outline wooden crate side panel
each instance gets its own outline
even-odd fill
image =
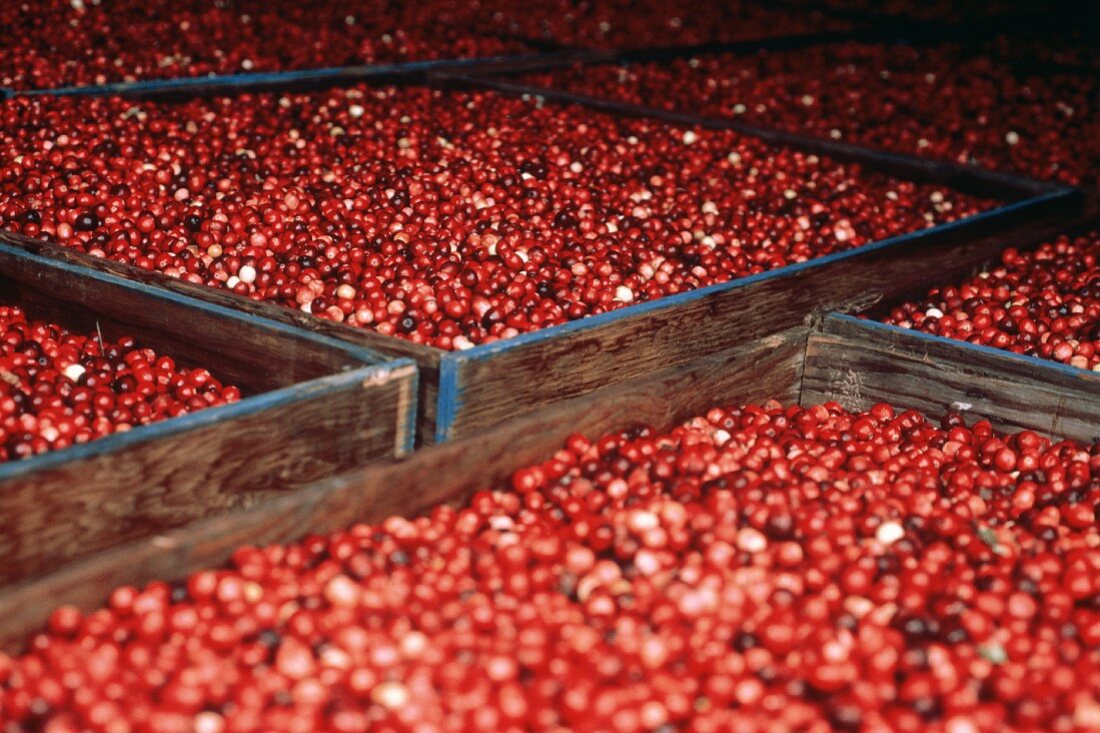
[[[1040,231],[1049,226],[1050,211],[1073,203],[1056,197],[1036,205],[1017,204],[971,225],[917,233],[756,276],[647,303],[443,357],[458,361],[454,387],[442,397],[454,401],[435,430],[439,438],[456,438],[555,401],[571,399],[600,388],[685,363],[700,354],[713,353],[805,323],[817,314],[833,311],[861,311],[895,293],[986,260],[1005,246],[1003,231]],[[1036,212],[1043,220],[1026,225],[1018,222]]]
[[[900,407],[917,409],[935,418],[949,410],[961,410],[977,419],[989,419],[996,428],[1007,431],[1031,429],[1052,437],[1066,437],[1088,442],[1100,438],[1100,374],[872,322],[836,317],[827,319],[823,330],[810,335],[807,349],[802,398],[803,405],[834,399],[848,409],[863,410],[877,402],[888,402]]]
[[[371,368],[320,379],[223,408],[215,408],[154,426],[83,446],[84,460],[62,460],[49,469],[14,474],[0,484],[0,558],[0,582],[8,582],[51,570],[82,555],[163,531],[218,512],[249,505],[368,462],[391,458],[407,439],[397,434],[399,422],[406,421],[414,367],[405,365],[391,372]]]
[[[0,595],[0,642],[12,649],[59,604],[72,603],[85,608],[96,607],[119,584],[141,585],[156,578],[179,579],[198,569],[222,564],[236,547],[294,540],[308,533],[330,531],[359,521],[375,521],[393,514],[414,515],[442,502],[461,501],[478,489],[507,481],[514,469],[548,458],[575,431],[594,436],[643,422],[664,430],[715,405],[770,399],[798,400],[807,330],[801,328],[699,360],[689,365],[545,410],[478,435],[421,450],[394,464],[375,466],[247,509],[207,519],[160,536],[136,542],[80,561],[46,577],[9,586]]]

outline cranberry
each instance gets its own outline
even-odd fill
[[[79,231],[90,231],[94,230],[102,224],[94,212],[85,212],[78,215],[74,224],[74,228]]]
[[[475,22],[470,9],[441,0],[419,3],[413,6],[334,0],[310,7],[287,0],[236,0],[232,3],[172,2],[165,0],[49,0],[32,4],[5,4],[0,10],[0,26],[11,30],[11,40],[0,63],[0,85],[22,89],[261,71],[304,69],[369,63],[522,54],[529,46]]]
[[[1095,162],[1100,152],[1095,131],[1096,103],[1092,75],[1070,69],[1029,72],[1019,69],[1019,56],[1031,60],[1036,53],[1057,53],[1056,44],[1023,44],[1015,37],[1000,37],[983,45],[948,43],[930,45],[839,43],[792,49],[702,55],[668,62],[584,67],[537,74],[531,78],[534,83],[696,114],[729,117],[759,125],[802,132],[895,151],[1020,172],[1043,179],[1094,186],[1100,184]]]
[[[512,0],[489,0],[475,5],[482,11],[475,15],[477,24],[521,37],[573,46],[612,48],[653,47],[736,41],[842,29],[850,26],[849,21],[808,7],[792,13],[786,8],[754,3],[733,3],[720,0],[637,0],[626,5],[619,0],[594,0],[581,4],[559,0],[543,0],[532,3],[517,3]]]

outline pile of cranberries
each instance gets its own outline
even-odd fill
[[[0,716],[9,730],[198,731],[586,731],[881,730],[968,733],[1008,730],[1095,730],[1100,721],[1100,446],[1049,441],[1032,432],[1000,436],[984,421],[967,428],[957,414],[936,425],[914,411],[897,414],[886,404],[854,415],[833,404],[804,408],[774,404],[712,411],[663,436],[645,428],[592,440],[574,436],[551,459],[516,472],[510,487],[481,491],[461,510],[443,506],[417,519],[392,518],[288,545],[239,548],[227,569],[198,572],[182,583],[118,588],[106,607],[84,616],[70,606],[58,609],[22,657],[0,657]]]
[[[1100,372],[1100,233],[1092,232],[1075,238],[1061,237],[1030,252],[1007,249],[1002,255],[1000,264],[956,285],[933,287],[924,299],[897,307],[884,319],[887,323],[1057,361]]]
[[[171,357],[159,355],[127,338],[104,342],[95,331],[90,335],[75,333],[57,325],[28,319],[21,308],[6,305],[0,306],[0,461],[17,460],[209,407],[236,401],[241,395],[235,386],[224,386],[205,369],[178,367]]]
[[[1100,158],[1100,128],[1093,74],[1052,70],[1042,74],[1019,71],[1009,57],[1011,44],[1001,38],[978,53],[953,43],[926,47],[853,43],[831,44],[793,50],[761,51],[751,55],[717,54],[667,62],[561,70],[532,77],[537,83],[669,109],[724,117],[902,152],[1025,173],[1039,178],[1093,186],[1100,182],[1096,161]]]
[[[595,113],[590,109],[478,92],[363,86],[312,94],[245,95],[171,104],[117,99],[15,98],[0,107],[0,226],[103,257],[445,349],[460,349],[809,259],[968,216],[989,203],[936,186],[907,182],[739,135]]]
[[[353,0],[330,0],[320,3],[270,0],[44,0],[25,3],[12,2],[0,4],[0,26],[5,29],[5,52],[0,58],[0,85],[23,89],[262,71],[271,71],[445,58],[492,56],[530,52],[527,44],[477,30],[477,25],[467,22],[460,3],[441,1],[408,4]]]

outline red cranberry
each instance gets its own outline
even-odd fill
[[[365,86],[310,94],[246,95],[168,104],[117,99],[17,98],[4,104],[0,151],[13,162],[0,181],[0,224],[90,254],[305,311],[315,316],[446,349],[461,349],[811,259],[972,214],[987,203],[934,186],[906,182],[727,132],[689,129],[645,119],[623,119],[571,105],[551,105],[489,93]],[[26,211],[39,212],[38,222],[27,221]]]
[[[667,62],[583,67],[533,75],[531,82],[673,110],[723,117],[901,152],[1026,173],[1035,177],[1092,186],[1100,184],[1095,164],[1100,150],[1095,128],[1096,106],[1092,75],[1071,69],[1040,72],[1020,71],[1041,54],[1056,55],[1062,44],[1025,44],[1013,37],[1000,37],[980,45],[835,43],[800,48],[706,55]]]

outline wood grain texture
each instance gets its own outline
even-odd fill
[[[173,429],[169,422],[136,430],[104,445],[109,447],[85,458],[64,461],[48,469],[13,476],[0,483],[0,558],[0,584],[56,569],[86,554],[170,529],[195,519],[262,501],[347,469],[394,456],[398,450],[396,429],[413,397],[413,365],[391,370],[366,368],[319,379],[267,394],[253,401],[188,415],[187,428]]]
[[[759,280],[741,287],[719,288],[700,298],[682,299],[592,328],[574,330],[547,340],[522,343],[476,361],[460,353],[459,396],[461,403],[450,430],[452,437],[459,437],[528,410],[690,361],[699,354],[720,352],[742,343],[812,321],[831,311],[861,311],[900,291],[910,291],[953,272],[965,270],[995,255],[1018,236],[1040,236],[1056,230],[1057,206],[1041,216],[1038,222],[1025,225],[1011,218],[969,231],[951,231],[878,249],[854,251],[851,257],[800,269],[785,276]]]
[[[41,625],[50,610],[63,602],[94,608],[119,584],[143,584],[156,578],[179,579],[199,568],[221,565],[239,545],[290,541],[309,533],[330,531],[360,521],[376,521],[391,514],[415,515],[441,502],[461,501],[478,489],[506,481],[515,469],[546,458],[573,432],[597,435],[638,424],[649,424],[664,430],[715,405],[777,398],[793,402],[798,398],[806,330],[798,328],[687,365],[562,404],[474,436],[425,449],[392,464],[376,466],[244,509],[205,520],[171,532],[100,553],[47,576],[9,587],[0,596],[0,639],[10,648],[16,647],[29,631]]]
[[[829,317],[820,330],[809,335],[802,391],[803,405],[834,399],[848,409],[861,410],[881,401],[900,407],[917,409],[934,418],[963,405],[973,419],[989,419],[996,428],[1007,431],[1031,429],[1049,436],[1090,442],[1100,438],[1100,374],[999,351],[849,317]]]

